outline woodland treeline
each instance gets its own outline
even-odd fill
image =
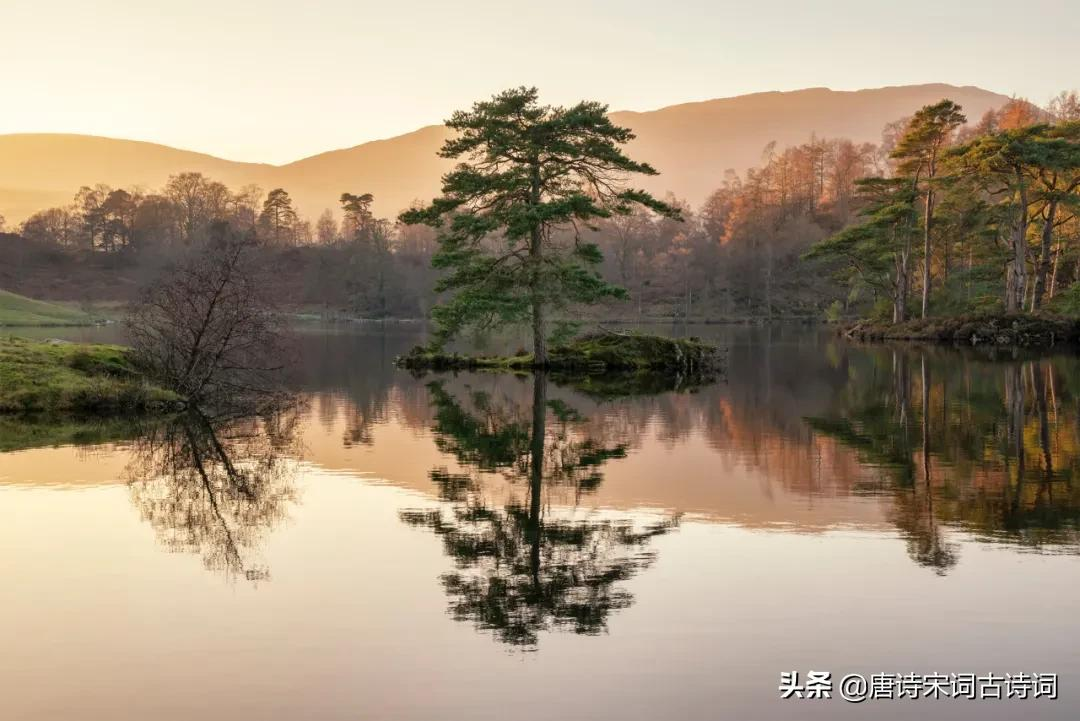
[[[807,258],[825,260],[849,291],[848,301],[869,295],[874,300],[873,315],[894,322],[974,311],[1036,312],[1046,307],[1074,314],[1080,311],[1080,221],[1080,99],[1074,91],[1057,96],[1044,111],[1025,101],[1016,101],[970,125],[961,107],[947,99],[924,107],[897,125],[886,173],[864,177],[854,182],[858,221],[814,246]]]
[[[798,147],[764,147],[760,166],[740,175],[718,169],[719,187],[698,209],[673,196],[665,200],[681,210],[681,221],[644,209],[596,222],[591,234],[603,254],[603,278],[627,289],[631,300],[593,310],[606,317],[724,319],[873,315],[893,319],[990,309],[1049,307],[1080,312],[1080,225],[1076,213],[1080,182],[1080,99],[1075,92],[1061,94],[1043,109],[1020,99],[972,121],[957,106],[939,104],[887,125],[878,144],[812,137]],[[299,215],[286,189],[232,188],[198,173],[180,173],[156,190],[84,186],[68,206],[42,210],[0,238],[1,283],[26,295],[94,301],[129,299],[134,288],[181,252],[205,240],[214,224],[223,222],[254,239],[273,266],[282,300],[304,307],[370,317],[425,317],[437,300],[431,258],[438,248],[434,229],[373,216],[370,193],[343,193],[335,206],[313,220]]]

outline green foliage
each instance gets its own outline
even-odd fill
[[[1002,282],[1002,271],[1000,265],[980,265],[970,268],[962,268],[954,271],[947,280],[931,298],[931,310],[933,315],[962,315],[1000,312],[1004,310],[1001,294]]]
[[[939,154],[949,140],[954,130],[966,122],[966,118],[961,111],[961,107],[951,100],[945,99],[934,104],[925,106],[916,112],[908,124],[906,130],[891,155],[898,160],[898,172],[902,175],[917,179],[923,178],[930,179],[936,174],[936,162]]]
[[[50,342],[38,343],[15,338],[0,339],[0,412],[73,412],[106,413],[160,410],[176,407],[181,399],[176,394],[153,385],[146,380],[132,362],[127,350],[117,346]]]
[[[560,319],[553,324],[552,330],[549,336],[549,341],[552,346],[560,346],[569,343],[580,331],[582,325],[580,321],[575,321]]]
[[[1056,295],[1050,303],[1049,308],[1054,312],[1073,317],[1080,317],[1080,281],[1074,283],[1062,292]]]
[[[917,214],[914,205],[916,194],[910,183],[904,179],[864,178],[856,182],[858,197],[864,205],[860,212],[863,222],[846,228],[815,244],[803,258],[833,261],[835,276],[856,290],[862,287],[889,294],[894,293],[896,257],[910,243],[916,226]]]
[[[828,306],[825,312],[825,317],[828,322],[834,323],[839,321],[842,316],[844,308],[843,302],[838,299],[836,299]]]
[[[490,327],[533,319],[541,342],[542,324],[536,322],[547,309],[563,310],[573,305],[626,296],[624,290],[603,280],[598,271],[602,256],[597,244],[585,241],[579,232],[602,219],[629,214],[637,204],[667,216],[678,217],[678,210],[642,191],[621,187],[629,174],[657,174],[651,166],[631,160],[619,147],[633,138],[633,133],[610,122],[605,105],[586,101],[568,108],[539,105],[536,88],[517,88],[475,104],[471,110],[455,112],[446,125],[457,133],[441,149],[440,156],[463,160],[443,178],[442,195],[427,206],[402,213],[403,223],[432,225],[440,230],[433,266],[446,272],[436,289],[453,295],[432,313],[445,340],[471,326]]]
[[[869,320],[876,322],[891,322],[893,307],[891,302],[888,298],[882,297],[878,297],[873,304],[870,309],[868,316]]]

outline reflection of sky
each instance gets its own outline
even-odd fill
[[[765,349],[733,341],[729,381],[692,394],[598,402],[550,385],[547,397],[574,405],[588,420],[568,430],[606,443],[628,441],[627,457],[607,460],[596,492],[575,497],[574,489],[545,483],[542,499],[552,517],[632,519],[643,524],[682,511],[680,526],[648,543],[657,561],[623,583],[634,603],[611,614],[601,636],[541,633],[536,654],[521,655],[447,616],[447,596],[438,578],[454,566],[438,536],[400,521],[401,509],[439,507],[430,470],[468,471],[436,448],[426,382],[395,371],[362,337],[317,337],[300,383],[314,394],[301,429],[302,462],[286,518],[257,534],[252,554],[270,577],[253,584],[208,571],[197,553],[168,553],[122,484],[130,452],[126,445],[26,450],[0,455],[0,629],[6,712],[18,719],[251,718],[504,718],[509,707],[517,718],[862,718],[863,706],[781,706],[775,691],[781,670],[852,672],[1058,672],[1065,690],[1080,683],[1080,665],[1073,648],[1080,625],[1073,608],[1078,565],[1075,545],[1058,541],[1024,554],[935,519],[949,504],[927,505],[921,486],[900,489],[843,443],[810,431],[802,419],[892,388],[891,363],[867,364],[865,352],[802,336]],[[933,372],[968,418],[993,419],[1000,401],[980,379],[997,379],[1006,366],[933,356]],[[1059,359],[1050,418],[1058,473],[1075,437],[1073,359]],[[531,384],[514,378],[460,376],[445,385],[460,400],[481,389],[502,409],[528,419]],[[958,561],[943,576],[915,562],[909,533],[946,547]],[[1017,706],[992,704],[933,706],[935,718],[1016,718]],[[494,507],[527,494],[527,485],[491,472],[480,477],[484,500]],[[978,464],[964,493],[1000,493],[1005,475],[1000,462]],[[921,702],[875,707],[874,718],[927,718]],[[1074,718],[1074,710],[1064,701],[1023,707],[1034,718]],[[1040,437],[1025,430],[1030,470],[1038,467]],[[931,458],[934,482],[974,467],[939,465]],[[948,359],[967,381],[958,384],[942,371]],[[1037,379],[1026,366],[1028,401]]]
[[[267,541],[264,551],[272,579],[257,586],[224,582],[189,554],[163,554],[121,486],[89,487],[76,492],[0,487],[0,608],[5,709],[14,718],[142,719],[232,718],[236,719],[499,718],[512,706],[515,718],[781,718],[790,711],[774,699],[779,670],[815,668],[839,672],[1056,670],[1066,688],[1080,681],[1080,665],[1072,647],[1080,625],[1073,610],[1076,558],[1062,556],[1017,556],[998,547],[961,543],[962,562],[945,578],[914,565],[892,532],[834,531],[813,535],[777,533],[685,520],[678,530],[651,542],[659,560],[626,584],[636,602],[610,618],[608,633],[591,638],[562,633],[542,635],[537,653],[522,657],[445,615],[446,600],[437,577],[449,568],[440,544],[430,533],[401,524],[397,510],[434,503],[416,491],[358,481],[353,475],[311,468],[299,484],[303,501]],[[798,718],[862,718],[858,710],[839,704],[801,709]],[[877,708],[875,718],[913,718],[926,710],[913,703]],[[1035,718],[1072,718],[1068,702],[1029,706]],[[1015,706],[980,703],[977,718],[1015,718]],[[934,706],[934,718],[971,718],[972,708]]]

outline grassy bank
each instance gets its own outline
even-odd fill
[[[98,319],[82,311],[60,305],[32,299],[0,289],[0,326],[74,326],[91,325]]]
[[[43,447],[54,447],[66,445],[95,445],[134,439],[144,433],[149,421],[139,418],[92,415],[50,414],[0,414],[0,452]]]
[[[127,350],[119,346],[78,344],[58,341],[37,342],[8,337],[0,339],[0,412],[11,413],[63,412],[96,414],[158,412],[182,406],[182,400],[177,394],[151,384],[134,365]]]
[[[841,328],[845,336],[859,340],[894,340],[944,342],[976,346],[983,345],[1031,348],[1047,348],[1060,345],[1080,345],[1080,319],[1067,318],[1043,314],[1016,313],[1012,314],[986,314],[927,318],[896,324],[858,322]]]
[[[545,364],[537,364],[532,353],[521,353],[510,356],[495,356],[451,354],[419,346],[395,361],[399,367],[417,370],[499,370],[518,371],[541,370],[588,375],[602,374],[610,372],[639,372],[643,371],[687,375],[712,374],[721,370],[723,359],[718,348],[695,338],[677,339],[654,335],[627,333],[599,333],[582,337],[564,345],[553,347]]]

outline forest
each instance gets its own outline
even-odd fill
[[[705,322],[869,317],[886,321],[984,311],[1048,310],[1080,314],[1080,96],[1066,91],[1042,108],[1020,98],[973,120],[950,100],[920,109],[885,126],[879,144],[812,136],[796,147],[763,147],[759,166],[741,175],[717,167],[717,188],[700,208],[670,195],[662,204],[679,212],[664,214],[646,206],[594,219],[584,231],[603,254],[598,267],[603,280],[626,289],[626,300],[605,300],[587,312],[611,320],[686,319]],[[317,218],[301,218],[286,188],[230,187],[198,173],[184,172],[155,189],[86,185],[67,206],[43,209],[6,232],[0,218],[0,285],[27,296],[95,303],[132,300],[140,286],[187,249],[204,242],[214,225],[223,222],[252,239],[275,270],[275,292],[283,301],[306,312],[365,318],[426,318],[439,300],[432,260],[439,246],[435,228],[374,216],[369,192],[345,192]]]

